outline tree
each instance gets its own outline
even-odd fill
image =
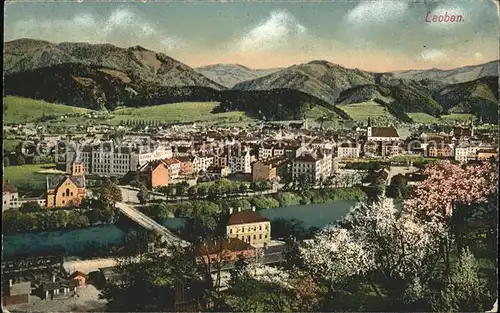
[[[25,158],[20,154],[19,153],[16,157],[16,165],[25,165],[26,163]]]
[[[187,185],[183,183],[180,183],[175,186],[176,191],[176,195],[181,196],[181,197],[186,195],[188,190],[188,186],[190,185],[185,186]]]
[[[405,207],[409,210],[418,211],[430,216],[446,219],[452,216],[455,203],[465,203],[470,204],[474,202],[483,202],[487,200],[487,196],[493,192],[497,187],[498,179],[497,165],[489,162],[478,165],[455,164],[448,161],[444,161],[427,167],[424,172],[426,178],[422,183],[417,186],[412,197],[405,202]]]
[[[174,310],[176,288],[189,287],[180,292],[189,292],[189,296],[193,296],[202,301],[203,294],[207,286],[204,276],[190,253],[179,246],[171,246],[168,254],[156,253],[146,253],[139,259],[132,257],[119,258],[115,272],[123,283],[118,285],[112,284],[107,284],[102,292],[102,298],[107,300],[107,310],[115,312],[152,312],[156,311],[169,312]],[[201,306],[198,310],[207,311],[206,307]],[[200,306],[204,303],[200,301]]]
[[[189,194],[190,198],[196,198],[198,194],[198,189],[196,185],[192,185],[194,186],[189,187],[188,192],[188,196]]]
[[[42,211],[42,207],[40,206],[38,202],[33,201],[31,202],[27,202],[23,203],[19,209],[20,212],[25,213],[31,213],[38,212]]]
[[[202,185],[197,186],[197,192],[198,196],[202,198],[206,196],[208,194],[208,190],[207,186],[202,184]]]
[[[448,229],[448,236],[441,242],[447,270],[450,271],[450,256],[452,247],[451,245],[454,240],[459,250],[464,246],[463,238],[459,230],[464,227],[466,214],[463,211],[463,204],[470,208],[472,203],[483,203],[488,201],[488,196],[492,194],[496,190],[498,182],[497,163],[485,162],[479,165],[455,164],[448,161],[444,161],[439,163],[428,166],[424,172],[426,179],[415,188],[410,199],[406,200],[404,204],[405,210],[419,215],[424,219],[435,219],[444,223]]]
[[[441,223],[433,222],[423,222],[410,214],[399,215],[395,210],[391,200],[386,199],[370,206],[360,206],[344,219],[344,225],[335,225],[320,232],[315,238],[313,243],[309,243],[300,248],[300,252],[305,268],[317,282],[326,286],[331,294],[337,294],[346,283],[359,277],[369,283],[378,295],[386,294],[389,300],[391,309],[401,309],[403,304],[406,290],[416,279],[425,284],[436,278],[436,266],[440,250],[440,242],[445,232],[444,227]],[[383,288],[383,292],[379,291],[379,286]]]
[[[123,201],[121,189],[108,178],[105,178],[102,184],[99,198],[105,208],[110,209],[114,207],[117,202],[119,202]]]
[[[142,204],[146,204],[150,199],[150,194],[148,190],[143,186],[139,191],[137,195],[137,197],[140,203]]]
[[[3,164],[4,166],[8,166],[10,165],[10,161],[8,157],[6,156],[4,156],[3,160]]]
[[[479,279],[478,272],[478,264],[473,254],[468,250],[464,250],[460,259],[460,265],[455,267],[445,279],[445,286],[441,292],[431,298],[431,306],[433,311],[442,312],[477,312],[484,311],[482,304],[484,300],[484,295],[487,294],[484,283]]]

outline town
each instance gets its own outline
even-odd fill
[[[400,136],[394,125],[370,126],[371,121],[355,125],[349,129],[329,130],[309,126],[306,118],[302,123],[268,124],[253,128],[233,127],[199,127],[192,125],[136,129],[124,126],[99,132],[82,133],[81,137],[38,133],[30,135],[17,153],[26,156],[26,161],[39,157],[56,161],[53,171],[60,174],[47,174],[44,179],[45,187],[40,195],[34,196],[31,191],[20,191],[8,180],[3,183],[4,230],[12,232],[56,230],[64,225],[41,225],[35,218],[30,227],[18,214],[32,215],[47,209],[56,212],[70,212],[82,224],[65,224],[68,228],[93,226],[89,213],[95,208],[103,206],[103,188],[115,190],[117,200],[109,204],[141,228],[159,236],[157,240],[141,242],[154,252],[154,241],[159,246],[172,245],[195,246],[194,255],[207,264],[223,263],[223,272],[229,273],[240,257],[262,264],[278,264],[284,260],[285,242],[297,230],[284,231],[281,219],[273,220],[259,213],[276,207],[343,200],[358,201],[367,197],[376,199],[386,193],[396,200],[425,179],[424,169],[426,165],[446,160],[474,163],[495,159],[498,152],[494,128],[473,123],[442,127],[440,131],[430,131],[424,126],[418,126],[406,137]],[[112,268],[117,265],[110,254],[97,255],[89,260],[64,261],[63,254],[45,255],[31,255],[27,262],[14,259],[5,265],[10,290],[20,290],[4,298],[4,303],[29,303],[33,283],[44,292],[32,291],[36,296],[45,299],[77,294],[77,288],[86,287],[86,279],[91,279],[101,286],[106,279],[114,279]],[[208,232],[224,227],[220,241],[203,230],[190,229],[191,233],[180,232],[174,227],[162,224],[164,218],[203,219],[208,213],[182,209],[190,201],[204,211],[209,202],[216,203],[214,224]],[[26,131],[28,126],[19,124],[5,127],[7,131],[14,129]],[[93,223],[116,223],[116,211],[115,218],[99,220]],[[218,288],[223,291],[228,282],[226,273],[225,280]],[[187,299],[175,299],[184,306]],[[276,236],[272,231],[277,221]]]
[[[9,2],[5,8],[2,162],[2,310],[8,312],[498,312],[498,206],[499,106],[498,27],[498,5],[489,1],[464,3],[362,0],[338,2],[172,2],[150,1],[120,3],[87,1]]]

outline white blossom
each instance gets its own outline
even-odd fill
[[[251,265],[247,268],[247,274],[254,279],[258,281],[278,285],[285,288],[292,288],[291,279],[289,273],[279,268],[265,265],[256,263]]]
[[[438,253],[440,236],[444,233],[444,227],[438,223],[423,223],[410,214],[399,215],[394,207],[392,201],[386,199],[371,206],[360,206],[353,210],[347,219],[345,228],[336,225],[324,230],[317,235],[313,242],[304,244],[300,250],[301,256],[310,272],[315,276],[323,279],[339,281],[352,276],[372,271],[383,273],[393,278],[404,279],[412,279],[417,276],[419,271],[423,270],[428,257]]]

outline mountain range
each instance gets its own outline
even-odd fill
[[[450,113],[472,113],[487,120],[497,120],[498,102],[498,61],[450,70],[419,70],[379,73],[347,68],[322,60],[317,60],[280,69],[256,70],[233,64],[218,64],[194,69],[164,54],[154,52],[139,46],[122,48],[108,44],[64,43],[57,44],[33,39],[21,39],[4,43],[4,89],[6,95],[14,95],[77,106],[113,110],[117,105],[142,106],[185,101],[220,101],[219,111],[244,110],[249,114],[268,119],[285,119],[298,118],[316,106],[321,106],[344,118],[350,118],[339,108],[343,105],[373,100],[402,121],[412,121],[406,113],[423,112],[433,116]]]
[[[257,78],[268,75],[281,70],[281,68],[267,69],[251,69],[242,65],[236,64],[215,64],[206,66],[195,68],[196,71],[200,73],[221,85],[230,88],[239,83]]]

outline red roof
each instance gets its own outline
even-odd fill
[[[222,252],[224,250],[229,250],[235,252],[253,250],[254,248],[247,243],[237,238],[230,238],[228,239],[224,239],[212,241],[213,240],[208,240],[199,245],[197,252],[198,255],[201,256],[208,254],[213,254]]]
[[[372,137],[399,137],[399,136],[396,129],[393,127],[372,127]]]
[[[175,158],[168,158],[170,159],[166,159],[162,161],[167,165],[169,165],[181,163],[180,161]]]
[[[229,218],[228,225],[235,225],[242,224],[255,223],[269,221],[269,220],[258,213],[252,210],[242,210],[244,211],[233,213]]]
[[[79,276],[85,277],[88,276],[84,273],[80,271],[76,271],[74,272],[70,275],[70,279],[72,279]]]
[[[3,184],[3,192],[14,193],[18,192],[17,191],[17,190],[14,185],[13,185],[9,183],[4,181]]]

